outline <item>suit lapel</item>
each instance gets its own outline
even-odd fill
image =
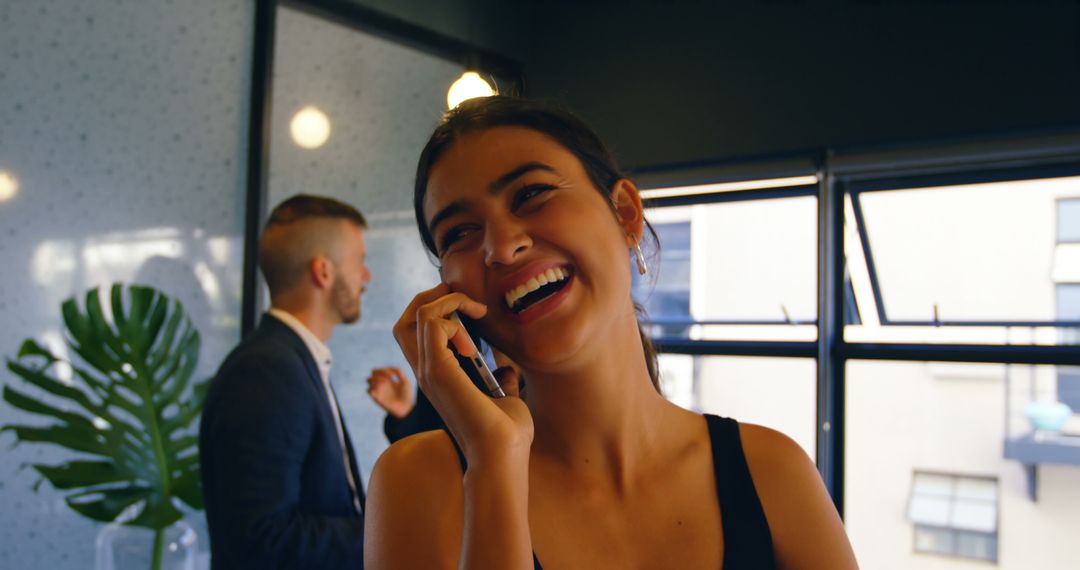
[[[261,323],[260,328],[266,328],[267,332],[284,340],[300,359],[304,366],[308,379],[312,386],[321,397],[315,399],[323,417],[333,424],[333,415],[323,386],[319,369],[310,351],[296,332],[287,325],[271,315],[265,315]]]
[[[356,485],[358,497],[362,508],[365,506],[366,498],[361,477],[358,468],[355,453],[348,430],[343,418],[340,414],[340,401],[336,396],[336,391],[331,388],[334,393],[334,399],[338,402],[339,418],[342,427],[343,437],[348,458],[349,467]]]

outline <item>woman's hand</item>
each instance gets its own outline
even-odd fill
[[[483,318],[488,308],[461,293],[454,292],[444,283],[435,288],[419,293],[406,309],[394,328],[394,336],[414,371],[419,385],[443,419],[466,455],[470,468],[509,462],[517,467],[526,466],[533,437],[533,425],[530,413],[518,394],[519,373],[512,367],[499,368],[494,373],[508,397],[492,399],[477,389],[460,365],[449,346],[451,342],[463,356],[472,356],[475,350],[464,328],[446,317],[455,310],[473,319]]]

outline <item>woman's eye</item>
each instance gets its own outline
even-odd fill
[[[516,209],[523,205],[531,199],[543,193],[554,189],[554,186],[543,184],[536,184],[523,187],[514,194],[513,203],[513,208]]]
[[[468,227],[457,226],[452,228],[445,233],[440,240],[439,247],[440,251],[445,252],[456,243],[466,236],[467,236],[470,230]]]

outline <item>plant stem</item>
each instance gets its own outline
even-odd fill
[[[161,570],[164,547],[164,539],[165,529],[159,528],[154,530],[154,542],[151,565],[151,570]]]

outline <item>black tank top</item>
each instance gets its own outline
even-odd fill
[[[724,553],[722,570],[772,570],[776,567],[770,531],[745,458],[737,420],[705,414],[712,450],[715,480],[722,518]],[[467,468],[466,459],[460,447],[451,434],[450,438],[458,454],[463,470]],[[533,556],[535,570],[543,570],[535,552]]]

